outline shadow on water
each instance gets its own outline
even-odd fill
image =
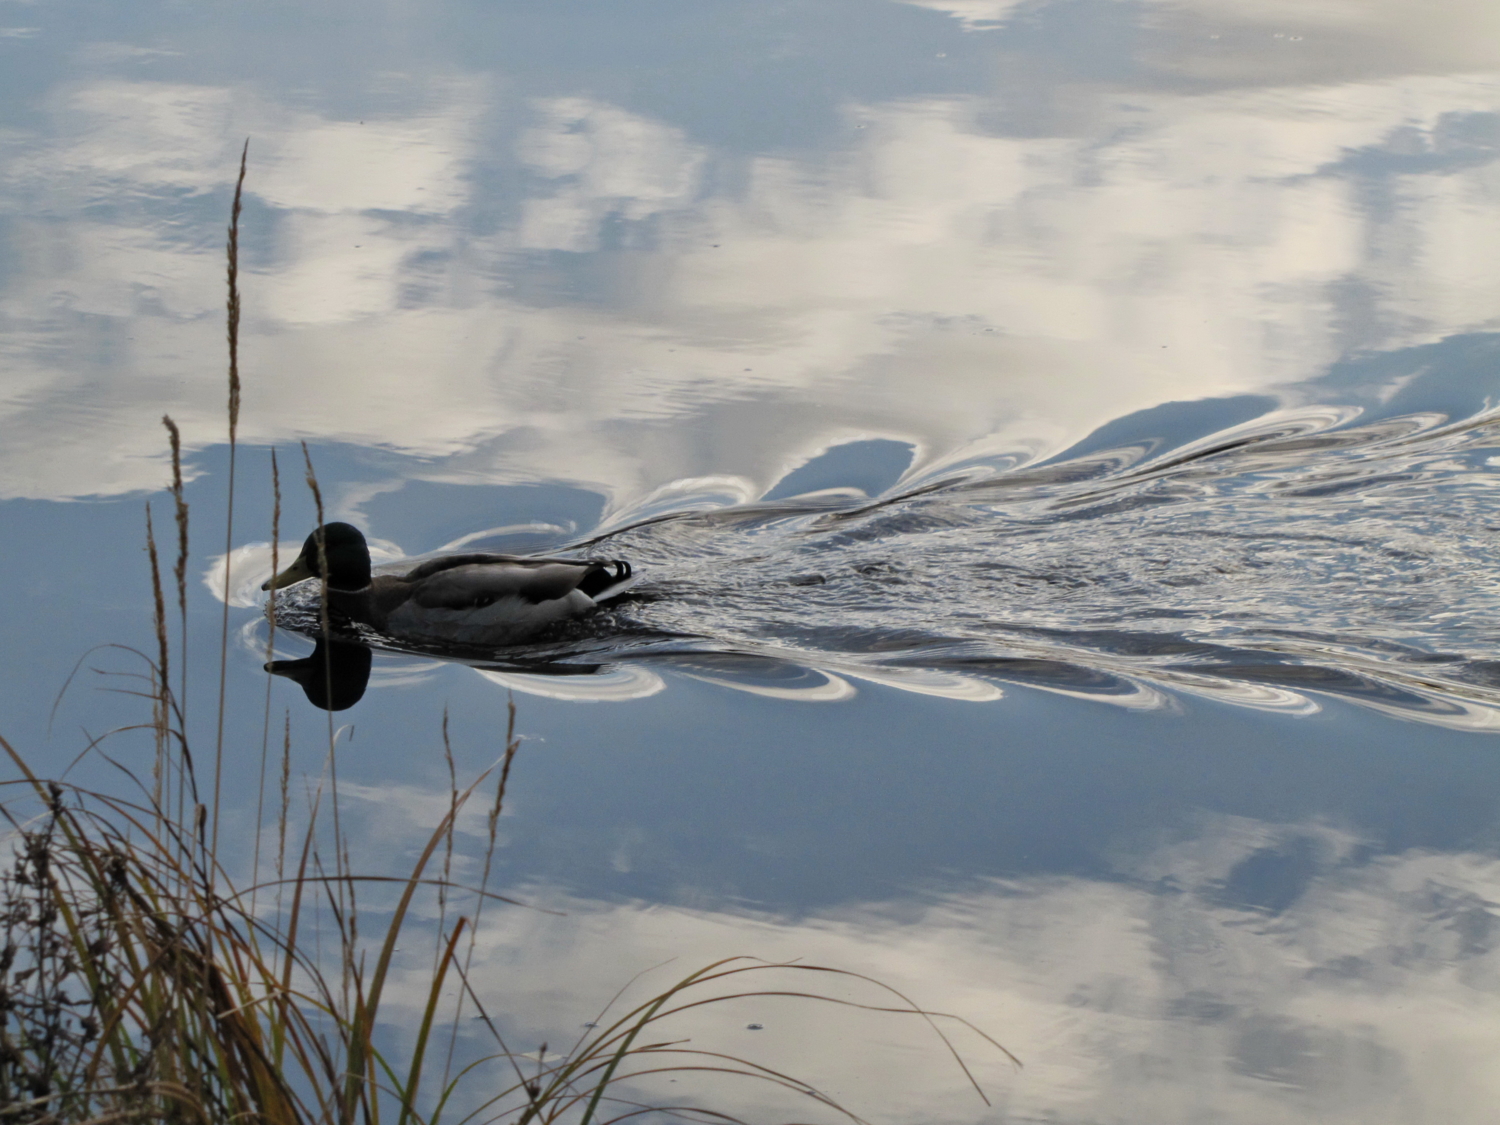
[[[500,649],[414,645],[360,630],[341,633],[333,688],[311,670],[319,656],[267,666],[300,682],[315,703],[340,709],[357,702],[370,671],[360,646],[466,663],[512,687],[573,698],[633,698],[661,687],[654,667],[760,694],[814,701],[847,698],[859,679],[963,700],[994,700],[1008,683],[1141,708],[1169,707],[1178,692],[1275,710],[1315,711],[1317,695],[1334,694],[1392,715],[1470,729],[1500,725],[1492,638],[1500,631],[1500,569],[1492,562],[1490,514],[1500,417],[1484,411],[1456,423],[1434,412],[1365,419],[1361,407],[1310,407],[1257,413],[1266,400],[1224,399],[1216,418],[1245,419],[1198,438],[1182,436],[1211,414],[1202,404],[1178,404],[1112,423],[1061,456],[1017,468],[1013,457],[993,457],[909,472],[876,498],[853,486],[787,495],[801,481],[824,486],[852,473],[872,482],[899,477],[911,447],[892,442],[855,442],[795,470],[759,502],[713,506],[713,499],[679,495],[666,511],[646,505],[617,512],[568,551],[628,557],[642,576],[641,584],[587,619],[568,623],[534,643]],[[277,607],[279,625],[311,636],[318,633],[315,586],[290,590]]]

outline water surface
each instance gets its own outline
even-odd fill
[[[382,642],[364,698],[340,715],[339,767],[355,854],[394,872],[447,806],[443,714],[461,771],[494,759],[514,692],[527,741],[516,764],[499,868],[507,893],[564,911],[489,914],[481,974],[517,1043],[561,1042],[636,971],[732,954],[811,959],[869,972],[999,1035],[1026,1069],[969,1045],[991,1109],[914,1032],[771,1005],[706,1020],[694,1036],[804,1073],[873,1121],[1485,1122],[1494,1103],[1500,603],[1493,552],[1500,413],[1496,208],[1500,145],[1500,18],[1486,5],[819,0],[815,3],[180,7],[65,3],[0,5],[4,162],[0,192],[0,487],[5,498],[5,735],[61,773],[89,737],[135,717],[109,677],[151,639],[141,507],[167,527],[165,412],[183,426],[198,564],[189,604],[190,721],[207,721],[215,698],[226,482],[222,237],[240,144],[250,137],[241,280],[245,304],[228,669],[234,831],[253,832],[264,716],[289,717],[298,775],[321,773],[328,717],[261,669],[269,635],[256,588],[270,570],[272,447],[283,482],[280,538],[289,550],[315,522],[297,442],[307,441],[330,515],[360,524],[389,564],[445,550],[575,551],[628,557],[645,577],[627,601],[521,650],[427,653]],[[290,598],[273,643],[280,656],[306,655],[307,599]],[[113,765],[91,757],[71,776],[120,784]],[[760,1094],[734,1087],[727,1107],[755,1117]],[[150,750],[125,740],[115,761],[140,770]]]

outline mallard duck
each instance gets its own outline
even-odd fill
[[[296,561],[262,585],[262,589],[278,589],[324,574],[319,558],[326,559],[329,608],[332,615],[368,626],[388,636],[475,643],[512,644],[526,640],[553,623],[586,614],[602,600],[621,592],[632,581],[631,565],[620,560],[576,560],[481,553],[456,554],[425,561],[406,574],[372,576],[370,553],[364,535],[351,524],[336,522],[323,526],[321,551],[317,530],[308,536]]]

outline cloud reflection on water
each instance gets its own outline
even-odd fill
[[[1115,880],[1044,876],[1002,880],[791,917],[742,909],[598,901],[537,885],[521,896],[564,915],[515,908],[487,915],[472,976],[522,1048],[570,1042],[622,979],[672,958],[643,983],[662,985],[717,957],[741,955],[826,964],[868,973],[937,1010],[959,1014],[996,1036],[1025,1062],[1019,1073],[969,1035],[955,1036],[997,1106],[986,1111],[921,1028],[806,1004],[748,1001],[677,1025],[701,1049],[725,1049],[809,1079],[874,1121],[1055,1121],[1060,1123],[1321,1122],[1403,1125],[1424,1121],[1479,1125],[1500,1089],[1491,1060],[1500,1043],[1491,1013],[1500,991],[1500,863],[1483,853],[1414,851],[1370,856],[1363,841],[1329,826],[1206,815],[1188,831],[1118,853]],[[769,1114],[755,1090],[735,1085],[724,1094]],[[420,971],[409,982],[414,1011],[424,998]]]
[[[620,87],[598,89],[441,60],[442,78],[390,75],[364,120],[322,89],[212,84],[158,54],[152,82],[118,69],[144,49],[116,43],[85,47],[41,96],[46,133],[8,132],[0,429],[4,495],[55,499],[159,488],[166,478],[159,414],[169,410],[198,448],[223,433],[221,226],[240,137],[253,135],[245,252],[245,442],[352,442],[416,458],[339,500],[357,507],[410,481],[557,481],[608,496],[607,525],[625,517],[751,502],[823,450],[874,437],[910,445],[909,484],[957,466],[1000,468],[1061,453],[1104,426],[1163,403],[1255,394],[1252,426],[1278,405],[1320,432],[1369,413],[1473,415],[1495,384],[1488,360],[1446,366],[1465,335],[1495,327],[1497,52],[1493,11],[1479,2],[1105,5],[920,0],[932,19],[952,12],[995,57],[993,83],[876,97],[832,92],[843,128],[831,145],[741,149]],[[1037,876],[790,918],[604,902],[538,888],[571,915],[491,914],[485,965],[518,1023],[561,1041],[600,999],[641,966],[745,952],[863,967],[994,1029],[1029,1065],[988,1075],[1011,1120],[1475,1122],[1495,1104],[1495,863],[1481,854],[1414,851],[1371,859],[1329,826],[1220,820],[1187,841],[1130,852],[1114,880]],[[1309,715],[1331,681],[1199,676],[1122,659],[1070,665],[1044,605],[1025,640],[1027,664],[896,668],[836,660],[796,682],[721,661],[698,672],[718,685],[845,699],[866,682],[973,700],[1040,690],[1154,711],[1187,694]],[[793,1033],[767,1020],[766,1049],[818,1065],[853,1104],[918,1120],[984,1118],[936,1056],[889,1066],[813,1021]],[[1493,606],[1487,546],[1382,530],[1360,505],[1403,489],[1398,481],[1306,504],[1315,515],[1345,505],[1380,542],[1428,558],[1432,581],[1407,600],[1419,628],[1469,656]],[[1492,673],[1466,698],[1403,651],[1399,705],[1378,661],[1344,685],[1364,707],[1474,730],[1494,723]],[[558,696],[636,699],[661,691],[658,667],[641,661],[592,677],[480,676]],[[1086,29],[1109,10],[1129,24],[1108,58],[1051,59],[1044,38]],[[1323,377],[1357,352],[1413,364],[1376,383]],[[370,786],[386,824],[448,807]],[[374,663],[375,686],[444,673],[410,657]],[[1458,458],[1416,468],[1410,496],[1440,471],[1472,483],[1494,474]],[[1163,454],[1161,430],[1110,447],[1120,466]],[[1280,554],[1332,580],[1337,560],[1302,543]],[[1272,516],[1297,515],[1293,486],[1343,488],[1332,476],[1287,482]],[[1337,597],[1266,605],[1338,615]],[[1185,449],[1222,430],[1222,419],[1172,436]],[[1307,644],[1301,655],[1337,665],[1353,650]],[[1437,605],[1469,613],[1471,625],[1414,616]],[[413,551],[508,520],[494,512]],[[1375,573],[1401,601],[1396,566]]]
[[[1055,452],[1112,419],[1166,401],[1267,390],[1286,399],[1351,348],[1408,346],[1495,323],[1495,289],[1481,265],[1492,258],[1495,149],[1483,127],[1500,106],[1493,76],[1397,72],[1397,77],[1186,94],[1168,87],[1098,91],[1084,117],[1044,135],[1010,135],[987,118],[1005,94],[847,105],[848,141],[832,153],[725,153],[698,143],[682,128],[595,98],[506,98],[482,77],[432,83],[409,97],[413,109],[352,121],[208,86],[109,79],[79,84],[11,172],[12,189],[36,206],[13,220],[33,248],[3,301],[10,332],[5,476],[12,494],[59,497],[156,487],[162,475],[156,419],[165,406],[200,444],[222,431],[217,243],[179,212],[222,191],[230,169],[226,133],[253,132],[242,440],[272,443],[300,437],[372,444],[435,460],[415,475],[476,480],[558,479],[605,491],[620,504],[684,477],[734,475],[754,494],[819,448],[862,436],[912,442],[920,466],[959,455]],[[482,130],[499,114],[515,133],[505,198],[478,175]],[[1471,6],[1454,1],[1429,25],[1450,28]],[[509,219],[473,226],[498,205]]]

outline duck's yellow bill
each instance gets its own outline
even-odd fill
[[[297,560],[279,574],[263,583],[261,590],[274,590],[281,589],[298,582],[316,576],[304,557],[299,556]]]

